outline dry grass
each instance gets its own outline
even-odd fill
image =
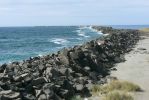
[[[99,92],[103,94],[104,92],[104,94],[107,93],[108,93],[115,90],[124,91],[128,92],[132,92],[141,91],[141,88],[137,85],[133,83],[131,83],[127,81],[122,81],[114,80],[116,81],[112,81],[108,84],[103,85],[103,86],[98,85],[94,85],[91,91],[92,91],[93,95],[94,94],[100,93]]]
[[[107,92],[109,92],[115,90],[119,90],[123,91],[130,92],[140,91],[141,89],[139,86],[133,83],[131,83],[127,81],[112,81],[112,82],[102,87],[102,91]]]
[[[110,83],[103,85],[94,85],[91,90],[93,97],[96,96],[103,98],[100,100],[133,100],[133,98],[130,94],[130,92],[134,92],[141,91],[141,88],[137,85],[133,83],[126,81],[113,80],[113,81],[110,82]],[[75,96],[70,100],[84,100],[79,96]]]
[[[149,32],[149,28],[142,28],[144,29],[140,29],[140,31],[145,32]]]
[[[103,97],[103,100],[134,100],[132,96],[129,94],[125,92],[111,91],[113,92],[109,92],[108,94],[105,95],[107,96]]]
[[[94,96],[96,95],[96,96],[100,94],[101,98],[102,97],[104,98],[101,100],[134,100],[133,97],[128,93],[132,92],[141,91],[141,88],[137,85],[133,83],[126,81],[113,80],[113,81],[110,82],[110,83],[100,86],[102,85],[94,85],[91,91]]]

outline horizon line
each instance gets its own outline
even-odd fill
[[[145,26],[149,25],[149,24],[107,24],[103,25],[105,24],[101,25],[103,24],[99,25],[95,24],[96,25],[18,25],[10,26],[12,25],[8,26],[10,25],[6,26],[0,26],[1,27],[50,27],[48,26],[52,27],[53,26],[54,27],[55,26],[59,27],[57,26]]]

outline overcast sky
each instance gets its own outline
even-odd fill
[[[39,26],[60,25],[86,25],[95,24],[99,25],[116,24],[145,24],[149,24],[149,0],[0,0],[0,26]]]

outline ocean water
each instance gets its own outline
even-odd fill
[[[69,26],[42,26],[40,27],[0,27],[0,64],[5,63],[13,62],[14,61],[19,61],[27,59],[30,57],[45,55],[47,54],[56,52],[61,49],[65,47],[71,47],[75,45],[79,45],[87,41],[100,37],[103,34],[96,31],[89,27]],[[149,27],[149,25],[112,25],[112,27],[117,28],[121,28],[138,29],[142,28]]]
[[[10,62],[24,60],[29,58],[30,57],[45,55],[51,53],[56,52],[61,49],[65,47],[71,47],[75,45],[79,45],[83,43],[92,39],[99,38],[102,33],[97,32],[89,27],[70,26],[49,26],[47,27],[1,27],[0,30],[0,64],[4,63],[8,63]]]

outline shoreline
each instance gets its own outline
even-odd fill
[[[31,57],[36,57],[40,56],[39,57],[48,55],[53,53],[56,54],[56,53],[64,48],[73,48],[71,47],[82,45],[89,41],[94,40],[97,38],[93,36],[94,37],[84,34],[80,36],[79,34],[83,34],[76,31],[80,30],[78,31],[84,31],[81,29],[86,29],[92,31],[90,32],[95,32],[96,35],[97,33],[97,37],[99,37],[104,34],[100,34],[94,31],[95,30],[90,27],[92,26],[83,26],[79,28],[79,26],[74,26],[77,27],[75,31],[76,32],[75,34],[79,37],[77,38],[78,37],[74,38],[68,38],[64,39],[60,38],[51,38],[51,40],[46,40],[50,43],[48,44],[53,43],[55,44],[53,45],[61,45],[58,47],[54,47],[54,49],[50,49],[46,51],[39,51],[41,52],[36,51],[35,53],[28,53],[24,56],[18,55],[19,56],[21,57],[14,57],[14,59],[10,57],[7,57],[8,59],[9,60],[5,59],[5,57],[4,55],[1,59],[0,57],[1,60],[0,65],[5,64],[3,63],[10,64],[13,62],[22,62],[23,60],[27,60]],[[83,42],[75,43],[71,42],[73,41],[73,39],[79,40],[79,42],[81,38],[82,39],[81,41]],[[45,49],[44,47],[43,49]],[[17,53],[15,54],[17,55]],[[7,56],[9,56],[8,54]],[[64,44],[66,45],[63,45]]]
[[[125,57],[126,61],[121,63],[119,63],[114,67],[118,70],[116,71],[112,71],[111,75],[116,77],[121,80],[126,80],[137,84],[141,87],[143,91],[142,92],[138,92],[133,94],[134,96],[134,100],[148,100],[149,96],[149,90],[148,86],[149,82],[149,76],[148,78],[149,74],[148,73],[149,69],[148,64],[149,66],[149,33],[147,32],[143,34],[144,35],[140,37],[143,38],[140,40],[132,51],[125,55]],[[133,69],[130,69],[131,68]]]
[[[39,99],[43,98],[48,99],[57,98],[57,100],[65,99],[68,100],[74,95],[79,94],[85,97],[90,95],[90,89],[93,84],[104,84],[106,81],[105,77],[110,74],[111,68],[117,63],[124,61],[123,55],[128,52],[132,50],[133,46],[136,44],[139,39],[140,32],[137,30],[118,29],[114,29],[110,27],[103,27],[97,26],[99,27],[94,28],[110,35],[108,35],[100,39],[92,40],[80,46],[75,46],[71,48],[65,48],[56,54],[47,55],[42,57],[34,57],[21,63],[22,62],[14,62],[8,65],[4,64],[0,67],[0,71],[1,77],[0,77],[2,85],[2,91],[0,91],[0,95],[2,95],[1,99],[26,99],[33,98],[33,100],[38,98]]]

